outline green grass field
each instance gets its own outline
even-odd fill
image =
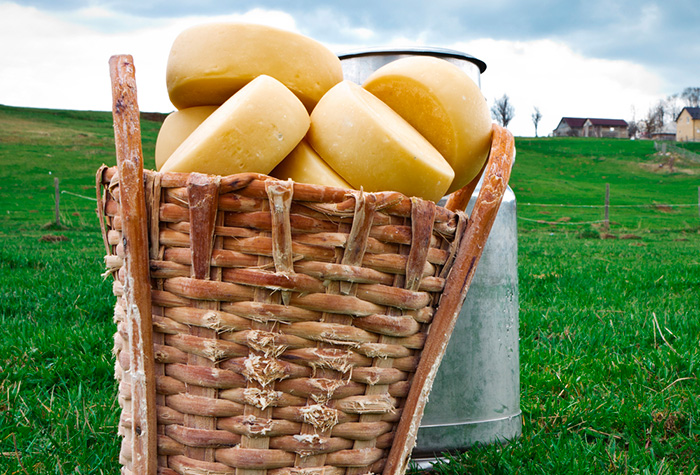
[[[521,403],[524,421],[522,438],[503,446],[484,446],[448,458],[436,469],[439,474],[700,474],[700,384],[697,377],[700,364],[700,219],[697,206],[700,165],[677,159],[670,168],[669,157],[657,156],[651,142],[593,139],[517,139],[518,152],[511,183],[518,200],[519,236]],[[119,444],[116,432],[119,415],[113,378],[111,281],[102,279],[104,250],[95,213],[94,173],[102,163],[115,164],[110,113],[22,109],[0,106],[0,473],[117,473]],[[146,165],[151,167],[158,121],[142,121]],[[59,178],[61,193],[61,228],[54,224],[54,178]],[[606,183],[610,185],[610,230],[601,227]]]

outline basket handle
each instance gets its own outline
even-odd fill
[[[143,179],[143,159],[134,65],[132,55],[117,55],[110,58],[110,75],[112,83],[114,128],[117,163],[119,174],[119,188],[125,258],[124,264],[129,277],[124,286],[124,297],[126,301],[126,317],[131,366],[132,435],[133,473],[152,475],[157,474],[157,435],[155,373],[152,332],[151,290],[149,268],[147,217]]]
[[[495,124],[492,127],[492,145],[487,162],[482,170],[484,180],[460,243],[453,266],[448,276],[423,349],[420,362],[413,377],[412,384],[406,399],[383,475],[399,475],[405,472],[413,448],[425,406],[437,371],[445,352],[467,292],[504,195],[507,188],[515,152],[514,137],[507,129]],[[449,198],[446,207],[454,211],[464,210],[479,180],[480,175],[463,188],[453,193]]]

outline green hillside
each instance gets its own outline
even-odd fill
[[[511,182],[518,200],[521,406],[523,411],[523,437],[506,445],[490,445],[451,456],[436,469],[437,474],[696,474],[700,473],[700,345],[700,217],[698,213],[699,163],[656,153],[652,142],[604,139],[517,138],[517,156]],[[101,164],[115,165],[111,113],[30,109],[0,106],[0,473],[119,473],[118,410],[113,372],[112,337],[114,330],[111,280],[102,278],[104,249],[95,212],[95,172]],[[146,166],[152,167],[154,146],[162,115],[144,115],[142,125]],[[610,185],[610,230],[601,227],[606,183]],[[60,227],[54,223],[54,178],[60,179]]]
[[[520,202],[519,212],[521,217],[552,222],[562,218],[570,218],[571,223],[603,219],[606,183],[610,185],[610,219],[617,228],[644,230],[671,230],[697,227],[700,220],[698,213],[698,186],[700,182],[700,164],[686,159],[656,154],[652,141],[636,141],[613,139],[567,138],[552,138],[530,139],[517,139],[517,157],[511,184]],[[533,206],[528,203],[555,205],[593,206],[592,208],[578,207]],[[531,222],[521,221],[525,229],[532,226]]]
[[[71,194],[94,196],[94,173],[102,163],[115,165],[111,112],[84,112],[19,108],[0,106],[0,219],[0,237],[13,228],[13,233],[20,229],[29,231],[53,219],[54,209],[54,178],[58,178],[61,190],[67,192],[60,195],[66,221],[95,224],[91,213],[94,205],[83,199],[78,198]],[[144,154],[153,163],[153,152],[160,121],[144,120],[142,126]],[[82,220],[71,214],[81,213]]]
[[[700,164],[679,158],[670,164],[670,158],[656,154],[652,142],[608,139],[560,138],[517,138],[517,157],[512,176],[511,185],[517,197],[523,230],[541,226],[529,220],[552,222],[562,219],[572,223],[602,220],[606,184],[610,184],[610,218],[616,226],[626,229],[686,229],[698,225],[697,205]],[[110,112],[86,112],[17,108],[0,106],[0,135],[2,167],[0,173],[0,232],[4,232],[5,226],[45,223],[53,218],[53,181],[56,176],[60,181],[62,206],[67,221],[81,221],[72,214],[88,212],[91,204],[74,195],[91,195],[94,187],[92,175],[100,164],[114,165],[113,136]],[[143,148],[146,166],[153,167],[155,140],[163,115],[147,114],[142,121]],[[574,208],[567,205],[589,206],[593,208]],[[691,148],[696,144],[682,144]]]

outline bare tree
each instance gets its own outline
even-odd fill
[[[636,139],[640,133],[640,128],[642,121],[638,121],[636,118],[636,108],[633,106],[631,106],[631,110],[632,118],[628,122],[628,135],[630,139]]]
[[[680,98],[680,94],[674,94],[667,97],[664,102],[664,121],[668,123],[669,122],[674,122],[680,113],[683,107]]]
[[[497,99],[491,109],[491,113],[493,118],[503,127],[507,127],[510,122],[514,116],[514,108],[510,101],[509,97],[505,94],[499,99]]]
[[[700,87],[686,87],[681,94],[681,98],[682,98],[686,101],[686,105],[692,107],[696,107],[700,106]]]
[[[535,128],[535,137],[538,137],[538,125],[542,117],[542,115],[538,107],[534,107],[534,112],[533,112],[531,117]]]
[[[661,131],[664,125],[665,108],[665,104],[663,100],[661,100],[654,106],[649,109],[645,118],[640,123],[643,135],[650,137],[653,133]]]

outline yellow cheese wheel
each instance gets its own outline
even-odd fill
[[[328,165],[313,149],[306,140],[302,140],[295,148],[269,175],[281,179],[291,179],[296,182],[338,187],[345,188],[353,188]]]
[[[220,105],[234,93],[254,78],[262,74],[271,76],[279,80],[295,93],[310,112],[326,91],[343,79],[340,59],[321,43],[299,34],[263,25],[235,23],[214,23],[195,26],[182,32],[174,41],[168,59],[166,74],[167,89],[172,103],[179,109],[203,105]]]
[[[455,178],[448,191],[450,193],[464,186],[476,176],[482,167],[490,150],[491,136],[491,120],[488,105],[477,84],[457,66],[442,59],[428,56],[414,56],[394,61],[380,68],[368,77],[363,87],[388,105],[424,136],[443,156],[455,171]]]
[[[362,188],[367,191],[391,190],[435,201],[439,200],[445,193],[453,179],[454,173],[449,164],[431,144],[407,122],[385,104],[360,86],[349,81],[343,81],[331,89],[321,100],[311,114],[311,124],[307,138],[310,144],[327,163],[356,189]]]
[[[160,129],[157,138],[155,148],[155,157],[156,169],[160,170],[165,162],[185,139],[207,118],[217,109],[217,106],[201,106],[188,108],[173,112],[167,116]]]
[[[161,168],[162,172],[196,172],[223,175],[245,172],[269,173],[304,138],[309,126],[309,115],[300,100],[280,82],[268,76],[263,75],[256,78],[235,94],[215,111],[183,141]]]

